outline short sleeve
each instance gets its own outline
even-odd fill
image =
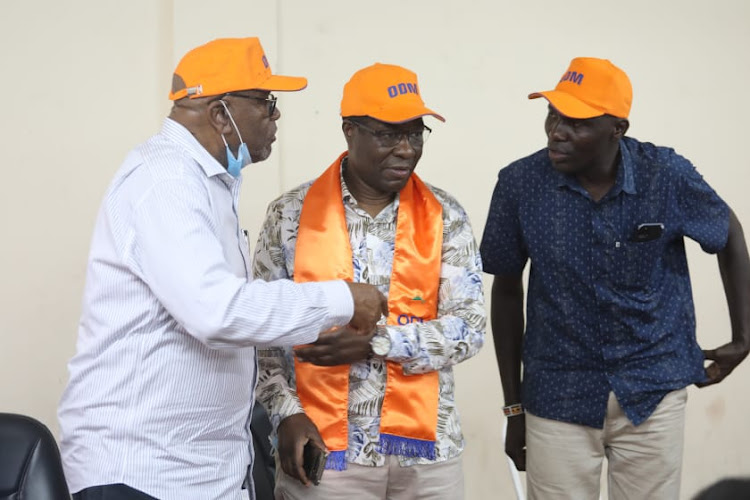
[[[675,154],[680,161],[680,171],[681,175],[679,187],[678,200],[681,215],[683,234],[701,245],[704,251],[710,253],[716,253],[723,249],[727,242],[729,226],[729,207],[724,201],[708,184],[689,161]]]
[[[522,185],[522,181],[520,177],[520,165],[510,165],[500,171],[492,197],[481,243],[480,250],[484,271],[490,274],[514,274],[519,273],[523,270],[528,257],[521,230],[519,214],[519,200],[518,193]]]

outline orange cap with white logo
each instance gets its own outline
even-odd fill
[[[377,120],[389,123],[403,123],[426,115],[430,115],[444,122],[443,117],[425,106],[421,97],[416,74],[408,69],[394,65],[375,63],[375,64],[357,71],[345,85],[341,105],[341,117],[362,116],[368,116]]]
[[[174,72],[172,90],[169,95],[169,100],[177,100],[185,97],[194,98],[225,94],[229,92],[247,90],[288,91],[296,91],[304,89],[307,85],[307,79],[303,77],[273,75],[258,37],[239,38],[217,39],[191,50],[182,58]]]
[[[554,90],[533,93],[528,96],[529,99],[544,97],[560,113],[565,116],[576,119],[584,119],[596,117],[606,114],[621,118],[628,118],[632,102],[632,87],[629,79],[625,72],[606,59],[581,57],[573,59]]]

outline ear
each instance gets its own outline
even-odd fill
[[[626,119],[620,119],[618,118],[615,122],[613,130],[613,138],[618,141],[624,137],[629,127],[629,121]]]
[[[206,113],[209,124],[217,133],[227,135],[231,134],[234,130],[226,110],[220,99],[209,103],[206,108]]]
[[[351,147],[351,143],[355,130],[356,126],[351,123],[352,122],[346,121],[342,121],[342,129],[348,146]]]

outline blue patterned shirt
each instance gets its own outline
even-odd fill
[[[667,393],[705,379],[702,354],[695,337],[695,316],[683,237],[694,239],[706,252],[716,253],[724,247],[728,238],[729,208],[688,161],[670,149],[626,138],[620,142],[620,161],[616,181],[609,193],[596,203],[574,178],[553,169],[546,148],[500,170],[480,248],[485,271],[492,274],[519,274],[530,259],[526,331],[524,335],[522,401],[528,411],[540,417],[602,428],[609,394],[612,390],[629,419],[636,425],[646,420]],[[639,224],[663,224],[661,235],[646,241],[634,241]]]
[[[455,401],[455,386],[453,366],[475,355],[483,345],[486,320],[481,276],[482,270],[479,252],[467,214],[456,199],[441,189],[427,185],[442,206],[443,230],[442,261],[438,294],[437,318],[423,323],[416,322],[403,325],[388,325],[386,329],[392,343],[386,359],[401,364],[406,375],[437,371],[439,382],[438,419],[434,462],[425,458],[399,456],[399,464],[406,466],[444,461],[458,456],[463,450],[464,442]],[[387,297],[390,285],[399,200],[398,196],[374,218],[369,215],[351,194],[342,176],[341,181],[342,195],[352,251],[354,281],[376,285]],[[349,377],[347,462],[367,466],[384,466],[387,462],[379,447],[380,416],[386,384],[386,365],[378,357],[351,364]],[[258,241],[253,264],[254,277],[268,281],[294,278],[294,261],[300,211],[312,181],[285,193],[270,204]],[[259,349],[259,374],[257,398],[268,410],[274,431],[284,418],[304,411],[297,395],[292,348]]]

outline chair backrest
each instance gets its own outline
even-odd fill
[[[750,498],[750,477],[725,478],[713,484],[700,492],[693,500],[731,500],[746,499]]]
[[[0,413],[0,500],[32,499],[37,500],[69,500],[70,496],[64,476],[59,450],[52,434],[44,424],[30,417],[16,414]]]

